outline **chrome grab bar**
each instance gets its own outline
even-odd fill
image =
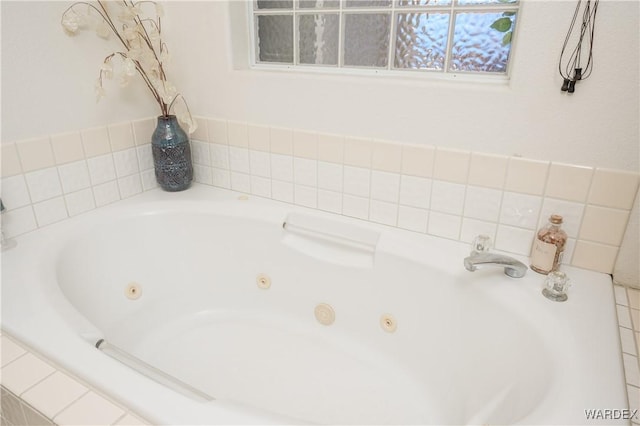
[[[184,395],[197,400],[211,401],[216,399],[182,381],[145,362],[123,350],[107,342],[103,339],[99,339],[95,344],[95,347],[110,357],[160,384],[168,387]]]

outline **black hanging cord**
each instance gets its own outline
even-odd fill
[[[583,0],[578,0],[570,26],[563,45],[558,66],[558,70],[563,79],[561,90],[570,93],[574,93],[576,82],[587,79],[591,75],[593,68],[593,46],[595,30],[595,20],[599,3],[599,0],[586,0],[584,6],[582,17],[582,22],[577,42],[571,52],[567,57],[570,40],[576,26],[577,17],[583,4]],[[582,67],[582,60],[585,41],[588,46],[588,57],[586,65]]]

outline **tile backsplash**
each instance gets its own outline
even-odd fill
[[[564,262],[575,266],[607,273],[612,272],[640,181],[638,173],[474,152],[424,145],[416,145],[341,135],[322,134],[301,130],[198,117],[199,129],[191,136],[195,181],[202,183],[441,237],[469,242],[480,233],[490,235],[497,249],[521,255],[528,255],[536,231],[553,212],[564,216],[564,228],[569,236]],[[156,187],[149,139],[155,126],[155,118],[150,118],[11,143],[2,144],[2,198],[7,211],[2,220],[5,237],[12,237]]]

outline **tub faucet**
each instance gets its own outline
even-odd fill
[[[4,229],[3,225],[4,219],[0,220],[0,248],[2,251],[6,250],[15,246],[16,244],[15,240],[11,239],[6,239],[4,233]],[[4,217],[5,210],[5,206],[0,198],[0,215]]]
[[[504,267],[504,273],[510,277],[519,278],[524,276],[528,268],[525,264],[515,259],[508,256],[494,253],[484,252],[473,252],[464,259],[464,265],[467,270],[472,272],[477,269],[479,265],[492,265]]]
[[[1,220],[0,222],[0,247],[3,247],[5,244],[4,229],[3,231],[1,224]],[[0,200],[0,215],[4,214],[5,210],[4,204],[3,203],[1,199]]]

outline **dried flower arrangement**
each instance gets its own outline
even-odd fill
[[[169,61],[169,51],[162,38],[161,18],[163,14],[162,6],[154,1],[98,1],[94,3],[88,2],[76,2],[64,11],[61,18],[61,25],[67,34],[74,35],[80,30],[92,30],[101,38],[108,40],[113,34],[123,46],[123,50],[114,52],[105,57],[100,69],[98,78],[95,85],[95,91],[98,102],[106,93],[103,84],[105,79],[113,78],[114,70],[113,63],[115,58],[121,59],[121,72],[119,76],[120,86],[125,87],[136,73],[141,76],[160,108],[162,116],[168,117],[174,110],[179,121],[192,133],[196,130],[197,125],[191,114],[184,98],[167,78],[164,66]],[[145,17],[145,13],[153,12],[154,18]]]

